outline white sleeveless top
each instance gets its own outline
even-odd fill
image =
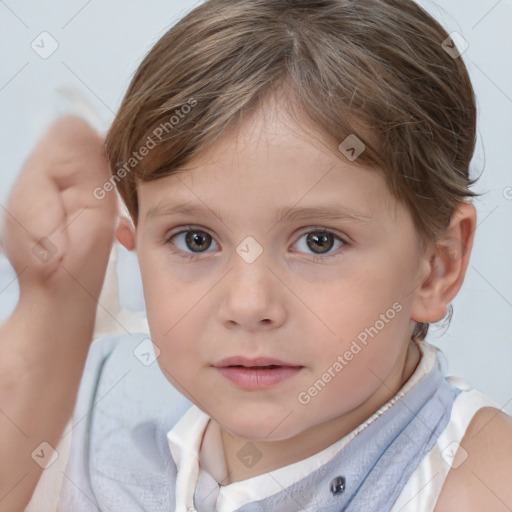
[[[456,469],[467,457],[467,452],[462,448],[457,452],[461,441],[472,419],[479,410],[485,407],[492,407],[500,409],[499,405],[489,398],[478,391],[470,388],[467,382],[457,377],[446,377],[449,382],[461,390],[454,402],[449,423],[445,428],[428,454],[424,457],[407,482],[390,512],[433,512],[446,479],[451,468]]]

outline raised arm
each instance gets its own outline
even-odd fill
[[[13,314],[0,328],[0,511],[5,512],[22,511],[30,499],[51,451],[44,443],[56,447],[65,425],[71,416],[93,331],[98,299],[101,291],[113,239],[117,211],[114,191],[99,200],[92,194],[95,188],[105,183],[109,176],[102,138],[79,118],[69,116],[57,120],[43,136],[27,160],[13,189],[3,219],[3,237],[7,256],[17,273],[20,286],[20,300]]]

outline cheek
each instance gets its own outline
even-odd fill
[[[386,374],[395,363],[408,342],[409,321],[407,295],[403,293],[404,285],[400,282],[399,269],[388,268],[386,274],[379,268],[372,272],[367,265],[364,272],[354,273],[349,277],[325,288],[322,294],[312,292],[310,297],[322,297],[308,304],[322,321],[307,322],[303,332],[309,332],[309,337],[317,343],[315,350],[319,360],[315,368],[315,373],[319,375],[328,370],[341,355],[343,370],[336,373],[336,379],[341,385],[366,386],[365,381],[373,386],[378,376]]]
[[[406,321],[400,314],[405,308],[403,303],[404,299],[401,287],[388,272],[384,275],[381,270],[373,274],[369,272],[353,274],[326,287],[319,293],[319,289],[312,288],[308,294],[309,300],[308,305],[319,319],[317,327],[322,325],[327,328],[323,331],[330,335],[331,343],[333,338],[338,338],[343,344],[357,338],[361,334],[360,339],[364,340],[364,333],[372,327],[376,327],[378,331],[387,332],[398,327],[395,325]]]
[[[147,318],[152,341],[158,346],[161,352],[160,359],[166,358],[170,348],[173,353],[172,341],[179,334],[180,320],[185,315],[183,298],[176,286],[176,283],[170,283],[166,272],[162,272],[157,266],[152,265],[150,260],[143,258],[139,258]]]
[[[159,364],[169,374],[183,377],[184,373],[194,365],[198,365],[200,360],[199,342],[203,324],[200,320],[199,316],[204,313],[205,302],[200,300],[204,295],[204,288],[200,282],[188,283],[181,282],[175,271],[170,270],[166,258],[154,253],[148,254],[141,254],[139,258],[148,323],[152,340],[160,349]]]

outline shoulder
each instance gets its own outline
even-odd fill
[[[448,475],[434,512],[446,512],[454,510],[463,510],[467,512],[487,510],[492,512],[511,511],[512,504],[512,418],[495,408],[491,407],[484,407],[475,414],[466,431],[455,456],[455,461]]]

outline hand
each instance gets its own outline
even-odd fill
[[[43,288],[48,292],[64,296],[79,288],[85,289],[95,300],[99,297],[112,244],[117,213],[117,197],[113,191],[98,200],[93,193],[94,189],[103,185],[110,176],[102,138],[84,121],[77,117],[67,116],[54,122],[40,140],[26,161],[11,194],[4,217],[3,238],[7,256],[19,277],[21,296],[36,288]]]

